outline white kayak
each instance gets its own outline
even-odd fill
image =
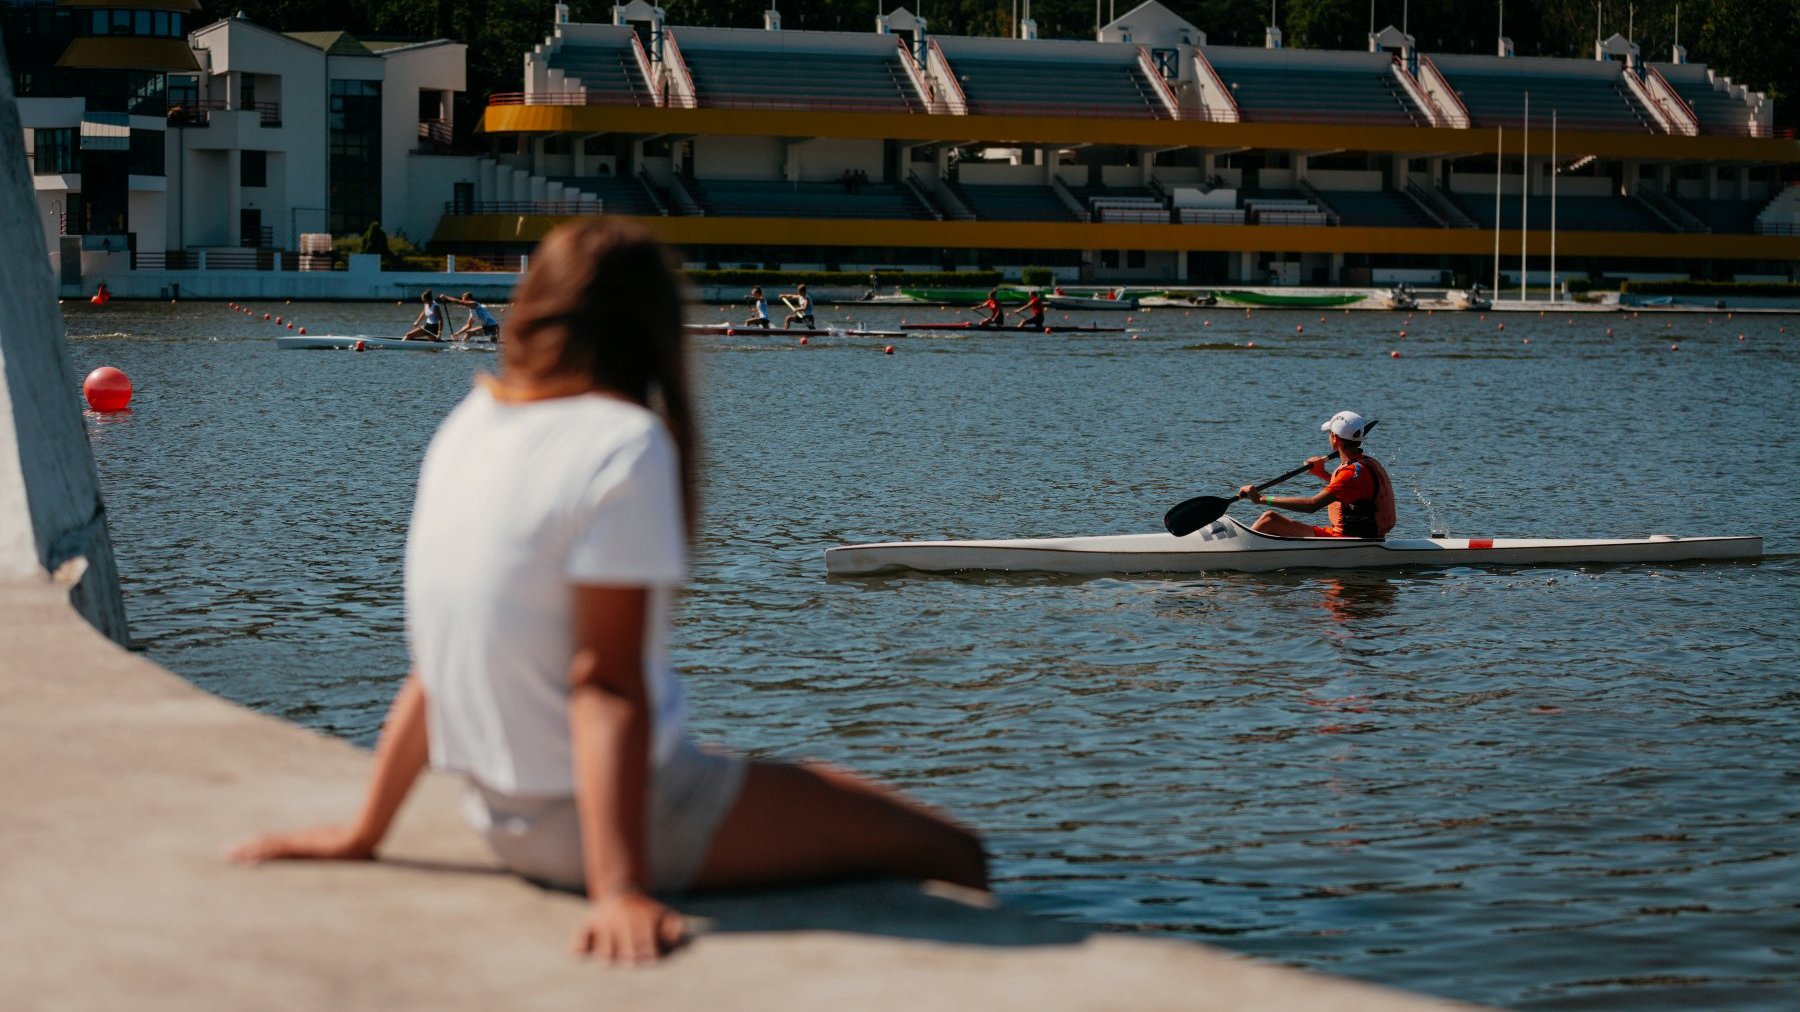
[[[398,350],[432,352],[446,350],[481,351],[494,351],[498,346],[492,342],[408,340],[364,335],[284,335],[273,338],[278,350]]]
[[[1167,533],[1036,539],[903,542],[841,546],[825,551],[828,573],[850,575],[902,570],[930,572],[991,571],[1100,575],[1224,571],[1257,572],[1301,568],[1326,568],[1559,565],[1761,558],[1761,537],[1680,537],[1665,535],[1628,539],[1519,539],[1449,538],[1369,540],[1330,538],[1284,538],[1257,533],[1228,516],[1181,539]]]

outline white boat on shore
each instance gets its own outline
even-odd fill
[[[497,343],[486,341],[456,341],[404,340],[396,338],[362,335],[284,335],[273,338],[278,350],[395,350],[421,352],[434,352],[447,350],[489,352],[497,350]]]
[[[1284,538],[1258,533],[1228,516],[1182,539],[1167,533],[1036,539],[903,542],[841,546],[825,551],[827,572],[834,575],[860,575],[902,570],[926,572],[1036,572],[1082,575],[1175,574],[1217,571],[1259,572],[1311,568],[1338,569],[1385,567],[1508,566],[1650,563],[1761,558],[1762,537],[1680,537],[1665,535],[1625,539],[1547,539],[1425,538],[1378,541],[1328,538]]]

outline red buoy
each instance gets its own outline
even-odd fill
[[[799,338],[799,343],[802,347],[808,345],[808,339],[805,335]]]
[[[894,346],[890,345],[884,346],[884,354],[889,355],[894,355]]]
[[[353,350],[359,352],[365,351],[368,349],[365,341],[358,339],[353,346]]]
[[[92,371],[84,380],[83,391],[85,398],[92,409],[99,412],[115,412],[127,409],[132,395],[132,385],[127,375],[116,367],[102,366]]]
[[[262,319],[266,321],[270,320],[271,318],[270,314],[264,312]]]
[[[1390,358],[1396,359],[1400,357],[1400,353],[1397,349],[1390,352]]]
[[[297,332],[298,334],[302,335],[306,335],[306,327],[300,327]]]

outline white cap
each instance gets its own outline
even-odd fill
[[[1351,442],[1361,442],[1366,425],[1361,415],[1351,411],[1341,411],[1321,425],[1321,430],[1329,432]]]

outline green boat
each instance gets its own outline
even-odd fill
[[[1288,295],[1241,291],[1218,291],[1219,298],[1243,304],[1280,308],[1315,308],[1340,307],[1362,302],[1367,296],[1363,294],[1335,295]]]

